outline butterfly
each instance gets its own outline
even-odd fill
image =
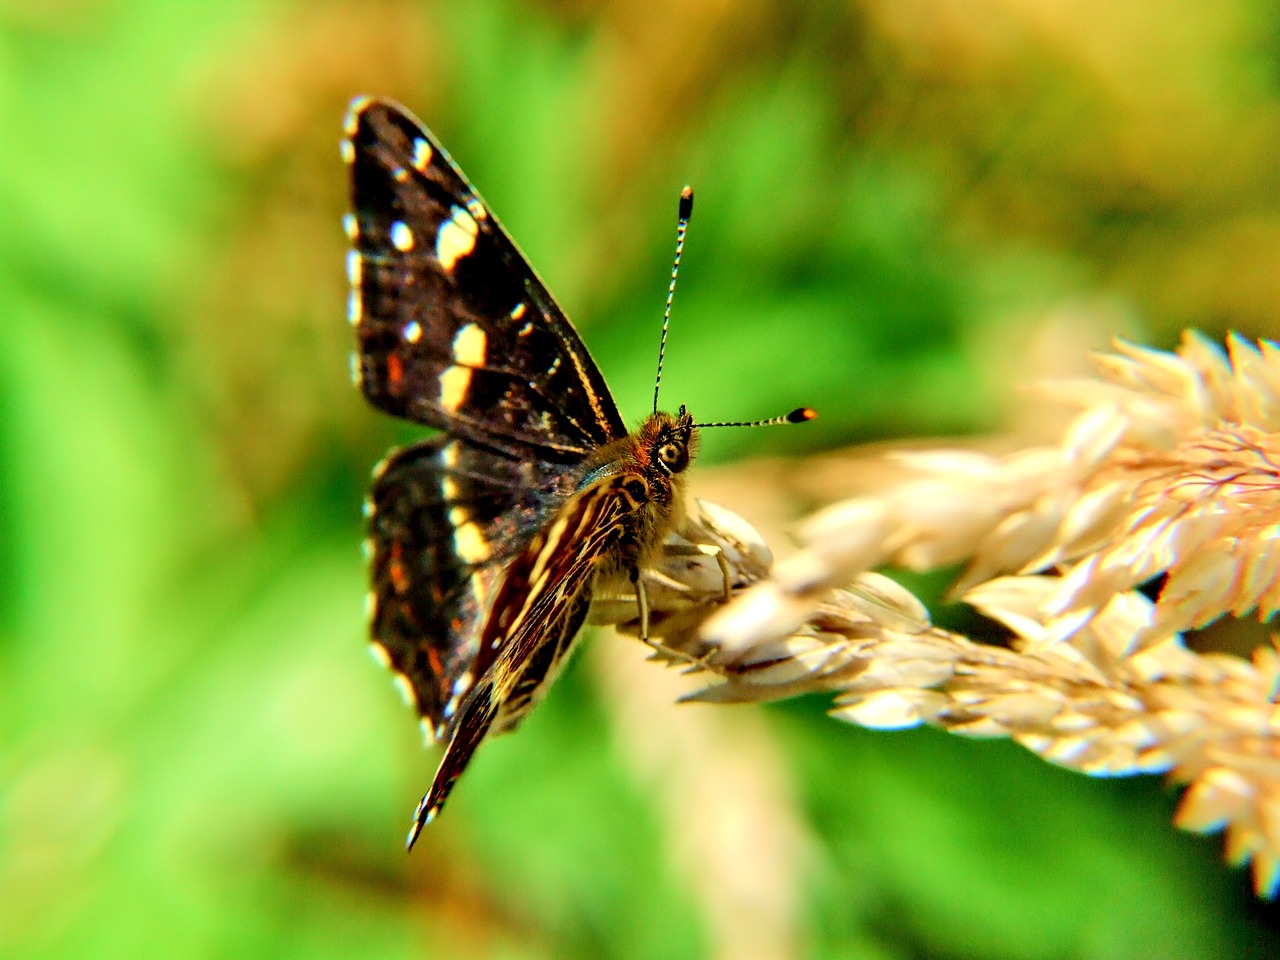
[[[568,657],[596,591],[631,587],[637,599],[642,638],[647,635],[646,595],[642,575],[682,516],[682,476],[695,456],[698,425],[683,407],[673,414],[657,410],[629,433],[598,369],[569,320],[490,210],[430,132],[404,108],[386,99],[358,98],[350,106],[341,148],[350,176],[351,211],[344,220],[348,236],[349,314],[356,338],[352,377],[370,404],[386,413],[443,431],[437,436],[393,452],[377,466],[366,508],[372,585],[369,610],[372,650],[392,672],[430,737],[446,744],[434,781],[415,811],[407,848],[441,809],[483,737],[513,729],[544,694]],[[677,262],[693,199],[688,187],[682,195]],[[780,420],[808,420],[811,411],[795,411]]]

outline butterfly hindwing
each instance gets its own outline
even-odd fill
[[[347,224],[353,247],[348,263],[352,287],[350,310],[359,348],[356,376],[368,400],[391,414],[445,429],[465,439],[519,455],[565,463],[576,462],[597,446],[627,434],[601,375],[571,324],[498,222],[431,134],[404,109],[386,100],[361,99],[350,108],[344,149],[350,168],[353,213]]]
[[[478,680],[465,696],[449,726],[450,740],[431,787],[417,809],[408,842],[411,847],[422,827],[436,816],[486,733],[513,729],[541,697],[564,664],[587,613],[598,563],[623,535],[622,516],[637,505],[622,489],[627,478],[609,477],[572,496],[510,562],[494,594],[479,633],[479,647],[473,667]]]
[[[414,704],[438,737],[453,717],[449,707],[479,673],[474,666],[479,650],[479,628],[502,565],[524,548],[544,519],[547,505],[568,496],[571,476],[530,461],[483,449],[446,436],[405,448],[388,457],[376,471],[368,505],[373,593],[371,637],[386,653],[391,667],[408,681]]]

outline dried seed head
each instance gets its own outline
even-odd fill
[[[1101,379],[1043,385],[1042,392],[1082,409],[1056,444],[999,456],[950,449],[900,455],[907,477],[892,487],[827,507],[798,525],[799,552],[774,567],[769,549],[746,522],[720,507],[701,502],[647,577],[654,635],[666,660],[712,677],[693,698],[709,702],[767,700],[816,690],[835,693],[834,717],[884,730],[928,723],[968,735],[1011,737],[1052,762],[1096,775],[1165,771],[1188,787],[1177,821],[1191,830],[1227,829],[1229,856],[1252,863],[1259,895],[1273,895],[1280,881],[1280,656],[1271,648],[1256,650],[1253,661],[1187,650],[1181,634],[1223,616],[1271,615],[1280,605],[1280,347],[1231,337],[1226,352],[1190,333],[1175,354],[1117,342],[1116,353],[1096,357]],[[969,563],[954,592],[1010,632],[1008,647],[984,645],[933,627],[923,603],[871,569],[888,564],[924,570],[961,561]],[[599,597],[594,618],[635,630],[634,597]],[[1158,577],[1165,581],[1154,603],[1136,589]]]

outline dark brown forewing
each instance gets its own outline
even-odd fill
[[[444,727],[446,705],[470,683],[479,646],[479,625],[503,563],[522,551],[545,520],[546,506],[568,495],[571,478],[544,465],[475,447],[454,438],[442,437],[395,452],[378,468],[367,507],[373,598],[371,636],[387,652],[392,668],[409,680],[418,710],[437,734]]]
[[[352,212],[349,269],[352,286],[351,312],[358,338],[357,379],[368,400],[383,410],[516,454],[563,462],[575,461],[597,446],[625,435],[625,428],[600,373],[571,325],[527,262],[434,137],[402,107],[384,100],[361,99],[350,108],[344,152],[350,168]]]
[[[494,596],[480,633],[480,646],[475,663],[477,683],[462,699],[449,726],[451,738],[431,786],[418,807],[408,841],[411,846],[422,827],[436,816],[491,725],[498,731],[512,729],[539,698],[564,662],[585,617],[599,561],[616,545],[622,533],[621,518],[632,505],[621,491],[626,477],[607,478],[572,497],[509,565]]]

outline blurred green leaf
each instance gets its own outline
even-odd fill
[[[358,92],[397,95],[437,129],[580,326],[628,419],[648,409],[680,184],[698,188],[669,345],[662,400],[706,418],[748,419],[813,405],[822,418],[800,430],[708,432],[705,461],[999,427],[1009,372],[1037,376],[1036,336],[1074,337],[1071,361],[1098,337],[1137,328],[1167,339],[1184,324],[1277,334],[1277,11],[1252,1],[1048,10],[1034,4],[940,9],[902,5],[538,5],[509,0],[311,5],[107,2],[4,5],[0,24],[0,584],[0,955],[28,957],[190,956],[693,957],[717,953],[717,920],[660,804],[617,752],[619,715],[588,671],[575,665],[517,735],[487,745],[412,858],[400,850],[408,816],[436,760],[364,647],[359,505],[368,471],[387,444],[420,435],[371,412],[345,382],[341,215],[346,184],[337,149],[343,103]],[[1168,823],[1175,800],[1154,780],[1092,781],[1049,767],[1010,744],[850,730],[807,701],[767,710],[768,730],[792,767],[797,821],[795,957],[1262,958],[1280,950],[1277,916],[1220,857],[1220,841],[1186,837]],[[743,924],[784,907],[737,904]]]

